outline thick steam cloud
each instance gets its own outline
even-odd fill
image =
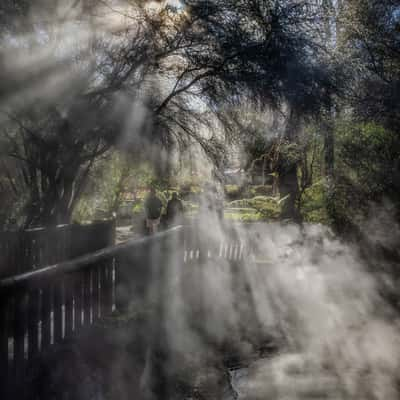
[[[335,398],[352,399],[398,399],[397,371],[399,366],[399,327],[393,311],[380,296],[377,280],[366,269],[356,250],[344,244],[323,226],[306,226],[302,228],[292,225],[271,224],[265,225],[260,224],[246,230],[242,228],[238,234],[245,242],[243,247],[252,248],[239,267],[218,257],[212,257],[196,268],[186,265],[169,270],[169,288],[164,299],[167,310],[167,329],[170,345],[180,357],[198,357],[211,353],[217,344],[228,343],[243,357],[249,356],[266,337],[275,342],[278,349],[277,353],[252,363],[248,369],[232,372],[234,386],[240,398],[263,399]],[[224,242],[223,228],[215,224],[217,220],[211,217],[202,230],[209,233],[209,243]]]

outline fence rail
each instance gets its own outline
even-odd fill
[[[72,225],[61,225],[51,228],[38,228],[21,231],[8,231],[0,232],[0,278],[22,273],[34,269],[64,261],[101,249],[114,244],[115,240],[115,220],[108,220],[106,221],[99,221],[86,225],[70,224]]]
[[[110,314],[116,308],[122,312],[133,297],[144,298],[154,265],[163,273],[168,264],[168,258],[172,251],[174,255],[173,262],[181,262],[183,266],[188,266],[192,263],[199,263],[212,257],[220,257],[230,260],[240,260],[244,254],[242,244],[236,236],[231,243],[212,243],[208,240],[202,240],[193,228],[179,226],[146,238],[132,240],[68,261],[27,272],[0,280],[0,392],[3,398],[14,398],[11,394],[23,379],[26,368],[40,354],[52,345],[57,344],[78,334],[80,330],[91,325],[97,320]]]

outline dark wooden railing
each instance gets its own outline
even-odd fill
[[[115,220],[107,220],[105,221],[97,221],[87,225],[72,224],[70,225],[61,225],[51,228],[38,228],[21,231],[0,231],[0,278],[9,276],[68,260],[112,245],[115,241]]]
[[[146,238],[132,240],[71,260],[0,280],[0,398],[15,398],[15,387],[23,391],[24,374],[27,367],[42,353],[51,346],[77,335],[83,329],[89,327],[97,320],[110,314],[116,309],[123,312],[132,300],[144,298],[155,267],[161,272],[167,268],[170,262],[180,262],[184,265],[199,263],[212,257],[221,257],[229,260],[238,261],[243,258],[243,245],[236,235],[231,242],[212,243],[206,239],[201,239],[195,229],[179,226]]]

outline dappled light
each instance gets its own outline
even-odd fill
[[[0,6],[0,343],[0,397],[4,399],[39,400],[209,399],[234,400],[343,399],[397,400],[400,396],[399,254],[400,228],[400,76],[399,7],[396,0],[304,0],[2,0]]]

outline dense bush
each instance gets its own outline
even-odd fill
[[[199,185],[195,184],[186,183],[186,184],[180,186],[179,194],[182,200],[185,200],[192,201],[198,198],[201,192],[201,188]]]
[[[250,197],[261,196],[271,196],[272,194],[272,185],[257,185],[255,186],[250,186],[248,189],[250,196]]]
[[[326,189],[326,184],[325,180],[320,180],[305,190],[301,198],[300,207],[302,215],[304,222],[330,224],[331,220],[328,214],[327,208]]]
[[[334,190],[332,194],[332,200],[328,207],[336,225],[345,228],[352,225],[359,217],[366,215],[371,205],[388,201],[392,203],[397,212],[397,219],[400,211],[400,136],[376,124],[370,123],[362,124],[342,123],[337,130],[337,163]]]
[[[231,184],[229,185],[225,185],[224,189],[225,193],[226,200],[228,201],[232,201],[237,200],[241,198],[243,198],[244,190],[244,188],[238,185]]]
[[[273,197],[265,196],[257,196],[249,199],[245,199],[237,200],[228,203],[228,207],[232,208],[245,209],[250,209],[255,210],[258,215],[258,219],[267,220],[271,220],[278,219],[281,211],[281,205],[278,199]]]
[[[246,213],[246,209],[238,209],[240,210],[234,212],[232,211],[226,211],[224,215],[225,219],[230,220],[241,222],[255,222],[262,221],[263,219],[262,215],[260,213],[251,211],[253,212],[247,212]]]

